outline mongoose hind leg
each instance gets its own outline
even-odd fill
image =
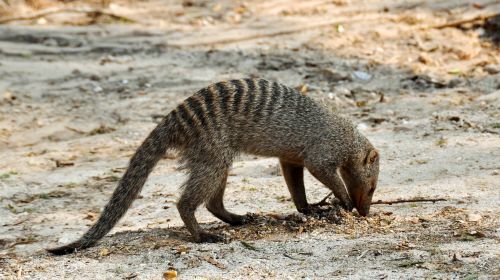
[[[181,217],[188,230],[191,234],[195,242],[199,243],[204,242],[212,243],[215,242],[220,242],[225,239],[221,236],[206,232],[201,228],[195,217],[195,211],[201,204],[206,203],[217,193],[223,183],[225,183],[227,176],[228,164],[213,162],[208,163],[194,159],[187,164],[187,166],[191,171],[188,179],[184,185],[182,194],[177,204],[177,207]]]
[[[225,189],[227,182],[228,171],[226,170],[225,174],[216,191],[206,205],[207,209],[216,217],[225,222],[231,225],[240,225],[244,224],[249,221],[249,217],[246,215],[238,215],[230,212],[225,209],[223,202],[223,198]]]
[[[298,211],[302,213],[308,213],[310,210],[310,208],[306,198],[305,188],[303,179],[304,169],[302,165],[293,164],[280,159],[280,162],[285,180],[293,201]]]
[[[197,221],[195,216],[195,212],[199,205],[201,205],[209,195],[207,192],[198,192],[199,188],[191,183],[189,179],[186,184],[185,189],[178,202],[177,207],[181,217],[186,227],[191,234],[195,242],[199,243],[204,242],[210,243],[219,242],[223,241],[223,237],[213,234],[206,232],[202,229]]]

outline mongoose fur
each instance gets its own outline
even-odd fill
[[[189,170],[189,176],[182,188],[182,193],[177,205],[182,220],[196,242],[217,242],[223,240],[220,236],[204,231],[196,221],[195,211],[203,202],[214,216],[231,225],[244,224],[249,216],[235,214],[226,210],[223,204],[223,197],[229,169],[236,155],[242,152],[279,158],[285,180],[298,212],[307,213],[312,210],[306,199],[303,178],[304,166],[316,178],[330,189],[348,211],[355,207],[363,217],[368,214],[379,171],[379,154],[365,137],[346,119],[325,109],[310,98],[282,84],[261,79],[241,79],[215,83],[200,90],[180,104],[163,119],[144,141],[130,160],[130,164],[97,222],[76,242],[47,251],[59,255],[71,253],[91,246],[108,233],[126,212],[142,188],[149,174],[168,149],[179,149],[184,166]]]

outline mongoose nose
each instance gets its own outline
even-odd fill
[[[367,216],[368,214],[368,212],[365,212],[365,211],[361,209],[357,209],[358,213],[362,216]]]
[[[370,204],[367,205],[362,203],[357,205],[359,206],[357,207],[356,208],[358,212],[361,216],[367,216],[369,214]]]

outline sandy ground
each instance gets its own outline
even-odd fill
[[[0,279],[162,279],[168,270],[176,270],[180,279],[490,279],[499,278],[500,118],[500,53],[494,32],[500,25],[473,23],[447,28],[433,28],[446,22],[500,12],[500,3],[493,1],[405,1],[373,0],[367,1],[164,1],[112,2],[107,10],[135,21],[81,13],[57,13],[43,17],[0,25]],[[42,249],[75,240],[92,224],[105,204],[134,151],[162,115],[199,88],[219,80],[257,75],[296,87],[333,110],[349,115],[382,154],[380,179],[374,200],[391,200],[416,197],[446,198],[445,202],[374,205],[370,217],[363,218],[354,213],[340,212],[336,221],[298,215],[291,202],[276,160],[246,155],[237,160],[230,174],[225,204],[236,213],[257,213],[262,217],[248,226],[228,227],[201,208],[197,214],[204,227],[227,236],[226,244],[192,244],[174,206],[185,172],[177,169],[176,154],[169,154],[152,173],[140,197],[119,225],[95,247],[69,256],[52,257]],[[309,175],[305,177],[309,201],[319,201],[329,192]],[[10,1],[13,10],[4,17],[37,13],[33,8]],[[40,10],[62,7],[48,4]]]

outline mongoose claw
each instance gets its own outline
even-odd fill
[[[342,203],[342,207],[349,212],[351,212],[354,208],[354,207],[351,201],[347,201],[349,202],[344,202]]]
[[[247,214],[243,215],[242,222],[242,224],[246,224],[256,221],[258,217],[258,215],[253,213],[245,213]]]
[[[232,226],[239,226],[247,224],[252,222],[255,221],[256,217],[256,215],[251,213],[248,213],[244,215],[234,215],[232,219],[233,220],[228,221],[228,223]]]
[[[311,214],[317,210],[320,209],[319,205],[311,204],[306,207],[300,208],[297,209],[299,213],[301,213],[307,215]]]
[[[354,208],[350,200],[346,201],[341,201],[340,199],[336,198],[332,198],[329,202],[323,201],[316,203],[310,204],[306,207],[297,210],[302,214],[308,215],[329,211],[328,207],[326,208],[323,206],[339,206],[345,210],[350,212]]]
[[[200,232],[199,238],[197,238],[196,242],[199,243],[217,243],[225,241],[224,237],[222,236],[206,232],[202,232],[201,234]]]
[[[341,200],[337,198],[333,198],[331,203],[333,204],[331,205],[335,205],[335,204],[339,205],[345,210],[349,212],[350,212],[355,208],[350,200]]]
[[[76,248],[69,246],[63,246],[55,248],[50,248],[46,249],[46,251],[54,255],[64,255],[73,253],[77,251],[77,248]]]
[[[298,209],[298,213],[299,212],[305,215],[312,215],[326,211],[328,211],[325,209],[321,207],[326,205],[325,204],[319,203],[315,203],[313,204],[309,204],[307,205],[309,206]]]

